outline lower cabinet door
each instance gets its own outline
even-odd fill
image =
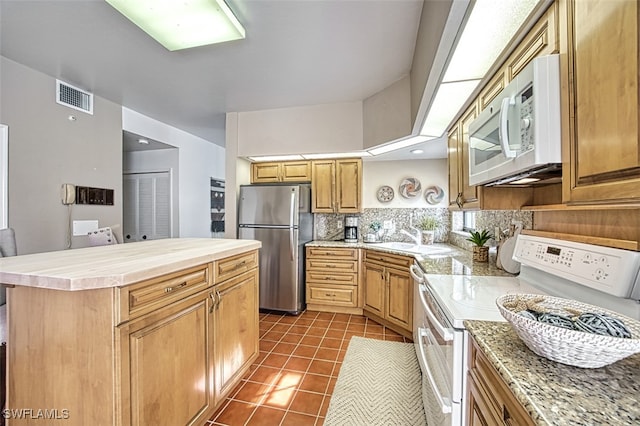
[[[226,281],[214,287],[216,302],[214,306],[214,353],[216,369],[215,380],[215,393],[216,403],[222,400],[233,388],[249,366],[256,358],[259,350],[258,285],[258,271],[255,269],[244,274]]]
[[[386,308],[386,319],[402,327],[408,331],[412,331],[413,315],[413,280],[407,271],[399,270],[387,268],[387,277],[388,283],[387,287]]]
[[[385,271],[384,267],[373,263],[365,262],[364,265],[364,310],[369,311],[383,318],[385,314],[385,290],[386,284]]]
[[[200,425],[207,420],[213,407],[213,381],[211,363],[210,309],[212,305],[211,290],[207,290],[119,327],[120,363],[121,378],[122,424],[139,426],[156,425]]]

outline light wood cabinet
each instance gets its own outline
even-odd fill
[[[40,407],[59,410],[60,416],[69,413],[64,425],[110,424],[118,426],[139,425],[200,425],[206,422],[226,395],[242,378],[258,354],[258,286],[257,249],[244,253],[151,278],[126,286],[77,291],[68,291],[19,286],[9,289],[9,328],[8,363],[10,367],[7,407]],[[11,419],[11,425],[34,424],[34,419]]]
[[[215,401],[216,405],[222,402],[246,372],[259,353],[258,310],[258,270],[254,268],[250,270],[216,285],[214,289],[215,304],[213,306],[213,349],[215,372]]]
[[[322,160],[312,161],[312,213],[362,213],[362,159]]]
[[[360,250],[353,248],[306,247],[306,297],[307,309],[323,311],[362,314],[359,280],[360,258]]]
[[[536,57],[553,54],[559,52],[559,6],[557,1],[552,4],[527,33],[523,39],[507,60],[503,70],[507,81],[511,81]]]
[[[214,406],[213,372],[211,368],[212,354],[211,324],[212,290],[206,290],[130,322],[118,328],[120,346],[122,415],[121,424],[142,426],[152,424],[199,425],[208,420]]]
[[[469,125],[478,116],[477,105],[474,103],[468,108],[452,131],[450,131],[448,138],[449,160],[448,164],[449,172],[449,187],[450,207],[454,209],[476,209],[480,207],[480,195],[483,187],[469,185]]]
[[[514,425],[527,426],[535,424],[524,408],[516,399],[493,366],[482,352],[473,338],[470,338],[469,359],[469,368],[467,382],[468,386],[467,395],[467,404],[469,424],[473,426],[482,425]]]
[[[307,182],[311,180],[311,161],[292,161],[290,162],[274,162],[252,163],[251,168],[251,183],[266,183],[289,182]]]
[[[364,300],[363,308],[364,314],[406,336],[411,338],[413,323],[413,281],[409,273],[409,267],[413,261],[411,257],[388,254],[372,250],[366,250],[363,268]]]
[[[640,133],[638,109],[639,51],[639,6],[637,1],[631,0],[612,1],[606,0],[562,1],[565,16],[561,19],[566,37],[562,45],[564,55],[561,56],[562,83],[563,153],[563,202],[571,204],[640,202]]]

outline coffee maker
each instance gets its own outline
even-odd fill
[[[344,241],[348,243],[354,243],[358,242],[358,216],[346,216],[345,219],[344,237]]]

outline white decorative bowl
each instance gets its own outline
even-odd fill
[[[631,338],[614,337],[564,328],[525,317],[504,307],[505,303],[511,302],[518,298],[526,300],[540,297],[540,294],[508,294],[497,298],[496,303],[502,316],[511,323],[516,333],[529,349],[540,356],[562,363],[583,368],[597,368],[608,365],[634,354],[640,352],[640,321],[631,318],[596,306],[567,299],[547,296],[538,304],[556,313],[568,314],[563,308],[568,308],[582,312],[600,313],[605,314],[623,321],[626,327],[631,333]]]

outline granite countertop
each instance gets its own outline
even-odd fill
[[[125,286],[141,280],[220,259],[260,248],[262,243],[252,240],[216,239],[206,238],[173,238],[123,244],[84,248],[0,258],[0,283],[71,291]]]
[[[537,425],[640,425],[640,405],[637,400],[640,393],[640,354],[634,355],[604,367],[595,369],[584,369],[555,362],[539,356],[529,350],[519,338],[509,323],[474,321],[464,321],[467,329],[518,400],[525,408]]]
[[[460,248],[456,246],[440,243],[430,245],[437,248],[445,248],[451,251],[446,253],[429,255],[411,253],[410,252],[382,247],[375,243],[346,243],[342,241],[313,241],[305,245],[308,247],[332,247],[361,248],[408,256],[413,256],[418,262],[425,274],[454,275],[501,276],[514,276],[514,275],[496,267],[496,258],[495,251],[490,251],[489,262],[474,262],[472,259],[472,252]]]

